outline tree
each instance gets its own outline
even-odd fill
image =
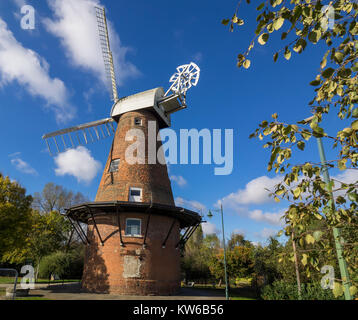
[[[248,57],[257,40],[260,45],[266,45],[271,34],[285,28],[280,39],[286,43],[272,56],[275,63],[282,52],[285,59],[290,60],[293,51],[300,54],[309,46],[319,43],[327,46],[327,50],[323,56],[319,67],[320,71],[310,84],[315,88],[315,97],[308,104],[313,115],[310,119],[291,124],[279,121],[276,113],[272,115],[273,120],[264,120],[250,137],[257,137],[265,142],[264,147],[269,149],[271,153],[267,171],[273,170],[277,173],[285,174],[283,181],[275,187],[272,194],[277,202],[284,198],[292,203],[284,215],[286,225],[284,231],[289,238],[294,234],[297,241],[308,245],[317,244],[326,255],[317,255],[316,250],[309,250],[302,254],[301,262],[304,266],[306,275],[310,276],[312,267],[318,271],[325,261],[335,256],[335,251],[330,240],[319,235],[327,232],[332,233],[333,228],[342,228],[342,230],[354,230],[353,234],[357,234],[358,226],[357,208],[358,196],[357,190],[358,181],[351,183],[336,180],[330,183],[325,183],[321,176],[326,167],[342,169],[357,169],[358,153],[358,109],[356,105],[358,101],[358,24],[357,20],[358,10],[358,2],[350,0],[332,0],[325,7],[323,1],[308,1],[296,0],[289,3],[281,0],[271,0],[258,5],[257,27],[254,36],[246,52],[238,54],[238,67],[250,68],[251,62]],[[322,139],[338,151],[338,157],[325,165],[311,161],[301,164],[292,165],[291,160],[294,152],[303,151],[307,143],[312,137]],[[352,234],[346,233],[344,253],[351,274],[357,271],[357,243]],[[333,108],[337,109],[337,124],[336,133],[329,135],[320,125],[323,119],[333,112]],[[222,21],[223,25],[229,25],[232,32],[235,25],[240,26],[244,24],[244,20],[238,17],[239,5],[233,17]],[[353,293],[357,292],[357,278],[352,278],[353,285],[350,289]],[[318,222],[323,222],[319,229],[314,230],[310,227]],[[343,294],[343,290],[335,290],[336,296]],[[329,26],[334,18],[333,27]],[[341,286],[337,282],[336,289]]]
[[[77,279],[81,277],[83,270],[84,252],[83,247],[78,247],[66,252],[64,251],[58,251],[54,252],[49,255],[45,256],[42,260],[40,265],[39,272],[40,277],[44,279],[50,279],[51,275],[58,275],[62,279]]]
[[[214,251],[219,249],[220,247],[220,241],[217,235],[214,233],[215,234],[210,234],[206,235],[204,239],[203,238],[203,243],[205,247],[209,248],[210,250],[214,250]]]
[[[63,187],[51,182],[46,184],[41,193],[37,192],[34,193],[33,208],[37,210],[41,213],[48,213],[56,211],[62,214],[65,212],[65,209],[78,204],[84,203],[90,201],[83,194],[79,192],[75,193],[67,190]],[[69,238],[69,245],[73,244],[71,243],[81,242],[81,239],[74,229],[70,228],[68,231],[67,237]],[[87,226],[83,226],[84,230]]]
[[[205,240],[202,229],[201,224],[186,243],[184,255],[182,261],[182,268],[186,275],[186,280],[200,280],[198,279],[207,280],[210,278],[210,273],[208,263],[212,254],[213,250],[210,246],[210,240]],[[213,239],[213,237],[209,237],[209,239]]]
[[[249,246],[251,245],[250,241],[244,239],[244,236],[241,234],[236,233],[232,233],[230,238],[227,244],[227,246],[228,250],[232,250],[237,246]]]
[[[27,246],[25,252],[27,258],[35,262],[36,268],[36,273],[35,278],[37,279],[39,268],[42,258],[56,251],[57,251],[65,248],[68,233],[71,227],[68,221],[58,211],[53,211],[49,213],[41,214],[37,211],[33,209],[32,214],[32,224],[33,222],[32,230],[27,240],[28,245]]]
[[[228,243],[226,254],[227,270],[228,278],[233,278],[250,277],[253,275],[255,263],[254,258],[254,248],[250,241],[244,239],[242,235],[233,233]],[[217,251],[212,254],[209,263],[209,268],[212,275],[217,279],[223,280],[225,276],[224,269],[224,251],[221,247]]]
[[[26,190],[20,186],[17,182],[11,181],[9,177],[4,177],[0,172],[0,261],[12,263],[17,263],[22,262],[23,256],[17,254],[26,244],[26,240],[31,227],[31,207],[32,197],[26,195]]]
[[[254,248],[254,259],[255,261],[254,272],[256,276],[263,276],[266,283],[270,284],[275,280],[284,278],[290,282],[295,277],[291,277],[294,273],[292,261],[288,261],[288,264],[281,268],[282,262],[278,263],[280,255],[287,256],[284,252],[285,248],[277,239],[273,237],[269,237],[268,244],[264,247],[260,245]],[[288,269],[288,273],[291,279],[287,279],[285,276],[287,271]],[[293,247],[289,247],[290,253],[292,252],[291,248]],[[290,268],[286,267],[290,266]],[[283,271],[285,274],[284,276]]]
[[[78,192],[75,194],[71,191],[69,191],[62,187],[51,182],[46,184],[41,193],[37,192],[34,193],[34,197],[33,206],[37,211],[48,213],[53,211],[57,211],[63,213],[65,209],[77,204],[88,202],[88,200],[82,193]]]

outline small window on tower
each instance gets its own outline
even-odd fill
[[[135,118],[134,120],[134,124],[140,126],[142,125],[142,119],[140,118]]]
[[[129,191],[129,201],[134,202],[142,202],[142,189],[140,188],[135,188],[131,187]]]
[[[141,219],[129,218],[127,219],[126,220],[126,224],[125,235],[130,236],[141,236]]]
[[[110,170],[108,171],[112,172],[116,172],[118,171],[118,167],[120,162],[120,159],[116,159],[112,160],[112,161],[110,165]]]

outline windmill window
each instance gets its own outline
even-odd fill
[[[134,120],[134,124],[139,126],[142,125],[142,119],[140,118],[135,118]]]
[[[113,172],[117,172],[118,170],[119,165],[120,161],[120,159],[116,159],[112,160],[112,161],[110,165],[110,170],[108,171]]]
[[[142,189],[140,188],[135,188],[131,187],[129,191],[129,201],[134,202],[142,202]]]
[[[125,235],[128,236],[141,236],[141,219],[129,218],[127,219],[126,220],[126,224]]]

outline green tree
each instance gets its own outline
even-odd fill
[[[186,280],[197,280],[201,279],[207,281],[210,277],[210,273],[208,265],[208,261],[209,261],[213,251],[210,247],[210,241],[206,241],[203,234],[202,228],[203,227],[199,226],[188,241],[187,241],[182,261],[182,269],[185,273],[186,277]]]
[[[281,267],[283,262],[279,263],[278,261],[281,255],[286,256],[286,254],[283,255],[285,248],[277,239],[273,237],[269,237],[267,246],[262,246],[260,245],[254,248],[254,258],[255,262],[254,269],[255,276],[263,276],[266,283],[272,283],[274,280],[283,278],[287,279],[283,273],[283,271],[285,274],[287,269],[289,276],[294,275],[294,269],[292,261],[288,261],[289,269],[287,265]],[[295,280],[294,276],[292,279]]]
[[[23,256],[16,254],[26,246],[26,242],[31,226],[31,207],[32,197],[26,195],[26,190],[20,186],[17,182],[11,181],[9,177],[4,177],[0,172],[0,261],[12,263],[18,263],[23,261]]]
[[[50,279],[51,275],[58,275],[62,279],[79,279],[82,275],[83,270],[84,252],[83,247],[76,247],[71,250],[66,252],[64,251],[56,251],[48,255],[43,258],[40,264],[39,271],[39,276],[44,279]]]
[[[319,233],[332,233],[332,228],[342,228],[342,230],[354,230],[353,234],[357,233],[358,222],[357,211],[358,194],[357,192],[358,182],[335,181],[327,185],[322,178],[323,166],[312,161],[301,164],[291,164],[293,152],[304,151],[307,142],[312,138],[322,138],[326,144],[336,148],[338,155],[336,159],[328,161],[328,167],[342,170],[357,169],[358,153],[358,109],[356,105],[358,101],[358,24],[357,20],[358,10],[358,2],[351,0],[315,1],[294,0],[289,3],[281,0],[271,0],[258,5],[257,27],[252,40],[246,51],[238,55],[238,67],[250,68],[251,62],[248,58],[255,44],[265,45],[275,32],[280,32],[283,45],[272,57],[275,63],[281,54],[286,60],[290,60],[293,52],[300,54],[309,46],[320,44],[327,47],[318,67],[320,71],[310,83],[315,89],[315,97],[307,104],[313,115],[310,119],[291,124],[279,121],[276,113],[272,115],[272,119],[262,121],[252,136],[264,141],[264,147],[269,149],[271,154],[268,164],[268,171],[284,174],[284,180],[274,188],[272,194],[277,202],[284,198],[292,202],[284,216],[286,224],[284,231],[289,238],[294,232],[296,241],[310,245],[316,244],[325,254],[319,255],[316,248],[307,249],[301,256],[301,262],[308,277],[312,275],[312,268],[318,272],[323,264],[334,256],[335,252],[329,237],[321,237]],[[344,254],[351,274],[356,274],[357,266],[357,243],[351,233],[345,233]],[[327,134],[320,123],[333,112],[337,114],[337,125],[335,134]],[[230,26],[230,31],[244,24],[244,20],[239,17],[240,4],[231,19],[224,19],[222,23]],[[321,221],[323,225],[317,231],[309,227]],[[353,279],[352,292],[357,292],[357,277]],[[343,294],[343,290],[335,290],[336,295]],[[334,21],[333,28],[329,25],[333,17]],[[332,202],[332,192],[337,195]]]
[[[244,236],[241,234],[236,233],[232,233],[227,245],[228,250],[232,250],[237,246],[251,246],[251,245],[250,241],[244,239]]]
[[[206,235],[203,241],[204,246],[211,250],[218,250],[220,247],[220,241],[217,235],[214,233],[215,234],[210,234]]]
[[[69,223],[58,211],[53,211],[49,213],[41,214],[37,211],[33,209],[32,214],[32,229],[27,240],[27,245],[24,251],[23,255],[25,255],[27,259],[31,259],[36,264],[36,279],[37,279],[39,268],[42,258],[56,251],[64,249],[68,239],[67,237],[70,227]]]
[[[253,275],[255,263],[254,256],[254,247],[249,241],[244,239],[242,235],[233,233],[229,239],[226,253],[227,269],[228,278],[249,277]],[[217,279],[223,281],[225,276],[224,269],[224,252],[223,248],[221,248],[215,252],[217,253],[212,254],[209,263],[209,268],[212,275]]]

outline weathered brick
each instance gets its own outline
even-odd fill
[[[180,289],[180,250],[176,248],[180,235],[179,221],[173,218],[153,213],[150,215],[145,248],[143,242],[149,215],[145,213],[125,212],[120,212],[121,235],[125,246],[121,246],[118,222],[115,210],[112,214],[95,217],[95,221],[104,243],[103,247],[91,218],[88,222],[88,228],[87,235],[91,243],[86,247],[85,262],[82,285],[85,290],[92,292],[112,293],[132,295],[169,295],[174,294]],[[130,165],[125,160],[125,150],[133,142],[126,142],[125,137],[128,130],[135,128],[142,128],[147,142],[148,138],[148,120],[157,121],[156,117],[149,111],[141,111],[124,113],[120,118],[115,135],[113,145],[107,161],[96,197],[96,202],[129,201],[129,187],[142,187],[142,202],[151,202],[174,206],[174,200],[166,165],[156,164],[138,164]],[[127,218],[136,218],[141,219],[141,237],[131,237],[125,236],[125,226]],[[112,174],[108,171],[111,161],[120,158],[119,171]],[[142,127],[135,126],[134,121],[136,117],[142,118]],[[164,249],[162,245],[173,223],[175,222]],[[161,145],[161,140],[157,144],[157,150]],[[146,149],[146,160],[148,155]]]

